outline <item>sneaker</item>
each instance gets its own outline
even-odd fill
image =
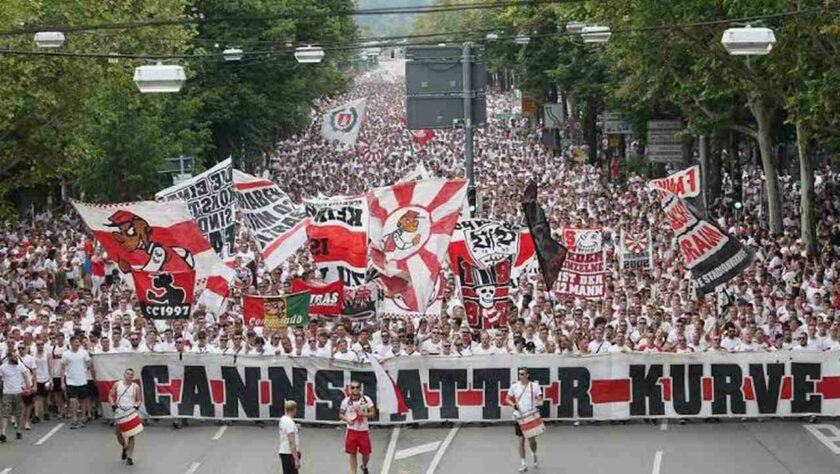
[[[523,466],[522,464],[518,470],[518,472],[523,473],[521,472],[526,472],[528,470],[527,466],[523,464]]]
[[[25,427],[24,425],[24,430],[31,430],[31,425],[30,423],[26,423]]]
[[[16,432],[16,438],[17,440],[21,440],[22,438],[22,433],[20,432]]]
[[[369,472],[367,466],[362,466],[361,469],[363,474],[369,474]]]
[[[538,466],[538,457],[536,453],[533,453],[533,466],[536,467]]]
[[[126,460],[127,465],[131,466],[134,465],[133,459],[129,457]]]
[[[124,447],[121,451],[121,459],[126,461],[127,455],[125,448]]]
[[[0,435],[0,443],[6,443],[7,440],[6,435]]]
[[[78,425],[79,428],[86,428],[86,426],[85,422],[79,422]]]
[[[31,421],[32,424],[36,424],[40,423],[40,418],[38,416],[34,416]]]
[[[72,422],[70,425],[70,430],[75,430],[79,427],[78,426],[76,422]]]
[[[575,421],[573,424],[573,426],[577,427],[580,426],[580,421]]]

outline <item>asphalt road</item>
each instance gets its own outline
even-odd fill
[[[834,474],[840,472],[840,424],[835,420],[820,420],[814,425],[798,419],[786,421],[670,424],[631,423],[624,425],[602,423],[573,426],[569,423],[550,425],[546,434],[539,438],[540,466],[528,468],[530,473],[685,474],[689,473]],[[0,474],[52,473],[73,474],[151,473],[196,474],[252,474],[281,472],[276,453],[275,423],[269,423],[262,427],[247,423],[219,426],[214,423],[196,423],[177,431],[164,421],[149,424],[139,438],[134,467],[125,466],[119,459],[119,450],[111,428],[96,422],[82,430],[72,431],[56,422],[42,423],[26,433],[22,441],[11,440],[0,447]],[[512,425],[490,426],[377,428],[371,432],[374,449],[370,472],[388,474],[421,474],[444,473],[470,474],[515,473],[518,467]],[[304,427],[301,434],[304,457],[304,473],[349,473],[343,449],[343,431],[335,428]]]

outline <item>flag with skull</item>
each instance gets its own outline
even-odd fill
[[[468,325],[474,328],[488,329],[507,325],[511,285],[511,274],[513,266],[513,257],[510,256],[487,267],[478,266],[462,258],[457,259],[459,270],[458,275],[464,307]]]

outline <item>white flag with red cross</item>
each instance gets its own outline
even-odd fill
[[[466,180],[431,179],[427,180],[400,183],[374,190],[369,197],[370,221],[369,226],[370,254],[374,267],[383,274],[381,281],[389,294],[402,293],[405,304],[415,311],[423,312],[433,291],[467,192]]]

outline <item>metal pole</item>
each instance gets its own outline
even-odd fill
[[[468,196],[474,196],[475,183],[473,161],[473,124],[472,97],[474,93],[472,89],[472,80],[471,73],[472,65],[471,42],[466,42],[463,46],[462,66],[463,74],[464,123],[465,137],[465,163],[466,175],[468,182]],[[468,206],[475,206],[476,202],[469,202]]]

